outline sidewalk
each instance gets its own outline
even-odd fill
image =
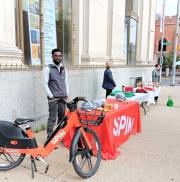
[[[168,76],[170,77],[162,77],[161,84],[162,85],[164,86],[168,86],[172,85],[172,76]],[[180,77],[178,76],[176,76],[175,83],[176,86],[180,86]]]
[[[97,173],[92,177],[86,180],[86,182],[120,182],[172,182],[180,182],[180,144],[179,140],[180,136],[180,121],[179,117],[180,105],[180,87],[172,87],[162,86],[162,87],[158,105],[151,105],[150,110],[146,115],[142,115],[142,133],[134,136],[131,136],[127,142],[119,148],[122,153],[114,160],[110,160],[106,161],[102,160],[101,165]],[[71,163],[68,162],[69,158],[69,151],[61,145],[60,145],[59,149],[55,150],[46,160],[50,165],[48,173],[43,174],[45,167],[42,163],[37,161],[37,167],[38,171],[35,175],[35,179],[31,179],[30,160],[24,160],[20,166],[10,171],[0,172],[0,182],[24,182],[26,179],[26,182],[68,182],[85,181],[76,175]],[[174,108],[166,107],[166,101],[169,94],[173,97],[175,104]],[[46,132],[44,131],[36,134],[39,143],[43,144],[46,137]]]

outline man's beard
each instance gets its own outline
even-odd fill
[[[54,60],[52,61],[57,65],[59,65],[61,61],[62,60],[58,61]]]

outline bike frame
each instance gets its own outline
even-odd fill
[[[60,128],[60,123],[57,127],[53,132],[49,139],[46,142],[44,147],[42,146],[38,146],[37,148],[29,149],[22,149],[0,148],[0,150],[3,150],[3,152],[8,153],[14,154],[21,153],[30,155],[34,158],[41,156],[40,157],[44,158],[50,154],[58,145],[63,139],[70,130],[72,128],[79,128],[79,129],[83,136],[86,142],[89,149],[91,150],[92,148],[92,146],[83,128],[78,115],[77,111],[72,111],[74,112],[68,112],[65,118],[69,118],[67,120],[67,124],[64,128]],[[30,128],[26,132],[29,138],[34,138],[34,135],[31,128],[29,127]]]

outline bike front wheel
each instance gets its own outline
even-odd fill
[[[75,170],[78,175],[84,178],[87,178],[93,176],[97,171],[100,165],[101,159],[101,145],[98,137],[96,133],[92,130],[88,128],[84,128],[85,132],[93,148],[90,151],[85,140],[82,134],[82,132],[76,141],[75,144],[74,150],[75,157],[73,161],[73,166]]]
[[[2,151],[0,151],[0,171],[3,171],[12,169],[16,167],[24,160],[25,154],[17,154],[5,153]]]

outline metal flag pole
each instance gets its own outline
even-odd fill
[[[175,84],[176,69],[176,63],[177,49],[178,40],[179,30],[179,3],[180,1],[178,0],[177,5],[177,9],[176,24],[176,30],[174,38],[174,46],[173,59],[172,74],[172,86],[176,85]]]
[[[162,71],[163,57],[163,51],[164,37],[164,32],[165,18],[165,0],[163,0],[163,4],[162,13],[161,19],[160,32],[162,32],[161,40],[161,44],[160,57],[160,67],[161,65],[160,72],[160,81],[161,83]]]

